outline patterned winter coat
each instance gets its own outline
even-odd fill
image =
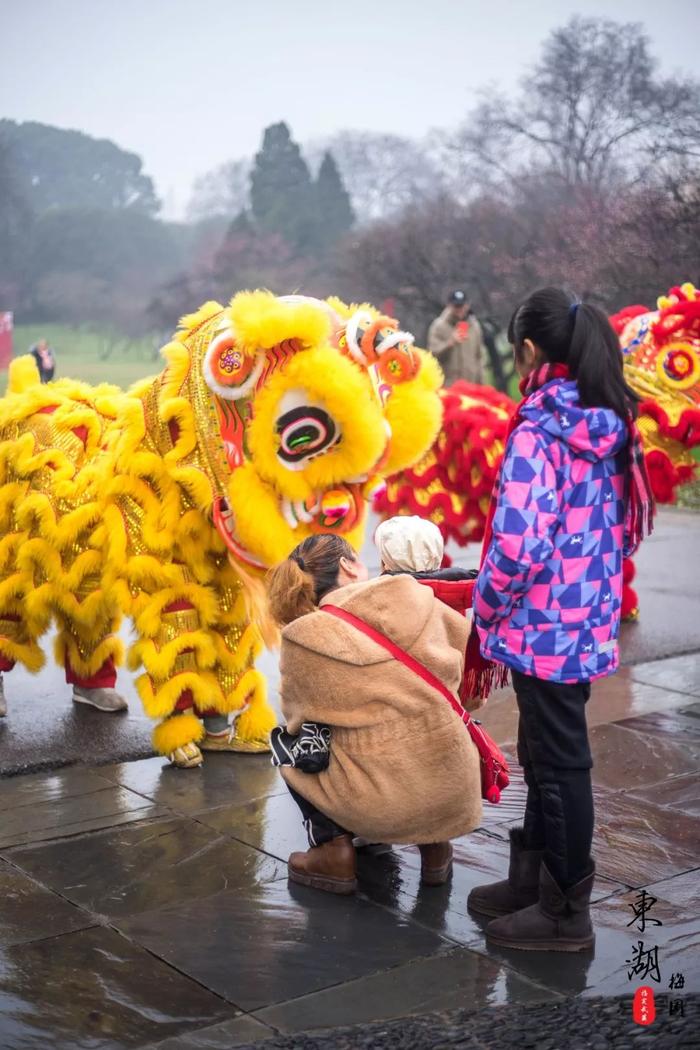
[[[531,394],[520,408],[521,422],[509,438],[496,487],[497,506],[493,526],[493,535],[474,593],[474,612],[484,656],[522,672],[547,680],[567,683],[587,681],[613,673],[617,669],[624,537],[627,426],[612,410],[581,407],[575,381],[555,378]]]

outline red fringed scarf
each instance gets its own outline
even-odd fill
[[[628,445],[628,467],[627,500],[625,523],[625,542],[634,549],[652,532],[655,508],[653,495],[646,468],[641,436],[634,418],[630,412],[627,421],[629,438]],[[467,645],[465,679],[462,690],[462,699],[487,698],[492,689],[504,686],[508,679],[508,667],[485,660],[480,651],[480,639],[474,622]],[[567,365],[547,363],[520,381],[520,390],[523,398],[511,419],[505,440],[505,448],[512,433],[523,420],[521,409],[531,394],[546,383],[558,378],[569,379],[569,371]],[[493,536],[493,521],[497,505],[497,485],[492,494],[485,525],[480,564],[484,563]]]

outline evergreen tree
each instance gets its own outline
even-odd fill
[[[266,128],[261,149],[256,155],[251,177],[251,189],[250,198],[252,215],[259,229],[264,232],[281,235],[291,248],[300,254],[308,254],[313,251],[316,241],[316,226],[314,184],[298,145],[292,140],[287,123],[281,122]]]
[[[345,187],[334,157],[330,151],[325,151],[315,184],[316,214],[319,244],[329,247],[339,240],[354,224],[355,217],[349,195]]]

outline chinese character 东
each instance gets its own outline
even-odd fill
[[[653,980],[659,983],[661,981],[658,958],[658,946],[645,951],[643,941],[639,940],[633,949],[632,958],[625,961],[632,967],[628,972],[628,980],[632,980],[633,976],[638,976],[644,980],[648,975]]]
[[[669,1015],[672,1016],[678,1014],[683,1017],[685,1016],[685,1010],[684,1012],[685,1002],[683,999],[679,998],[674,1000],[669,1000]]]
[[[681,973],[674,973],[671,977],[669,984],[669,989],[684,989],[684,975]]]
[[[639,931],[643,933],[648,923],[654,925],[661,926],[663,922],[654,918],[647,918],[647,914],[657,902],[657,898],[649,895],[643,888],[639,893],[635,902],[629,905],[634,912],[634,916],[627,925],[628,927],[637,922]]]

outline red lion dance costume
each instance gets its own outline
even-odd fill
[[[660,297],[655,311],[640,305],[627,307],[609,319],[621,340],[626,379],[641,399],[638,420],[646,455],[646,466],[656,501],[660,503],[674,503],[679,486],[693,479],[697,465],[691,450],[700,443],[700,293],[690,284],[685,284]],[[396,514],[416,514],[436,522],[445,540],[452,539],[460,546],[482,539],[489,500],[502,455],[510,417],[516,402],[491,388],[460,381],[440,392],[443,405],[443,426],[430,451],[415,466],[389,478],[385,490],[376,496],[373,506],[383,519]],[[638,617],[638,597],[632,586],[635,570],[631,559],[625,563],[622,614],[628,620]]]

